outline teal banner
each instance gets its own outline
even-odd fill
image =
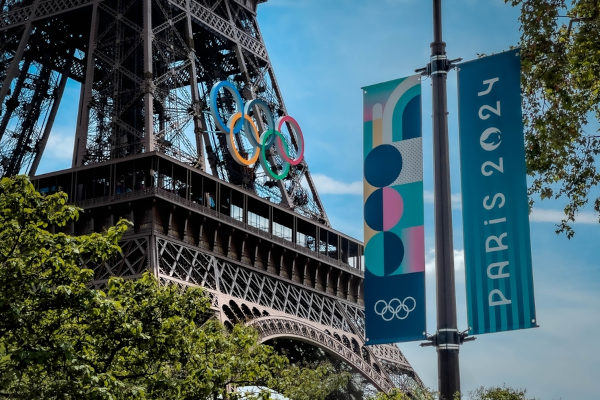
[[[423,339],[425,330],[425,281],[423,183],[421,117],[421,91],[420,76],[409,77],[364,87],[363,127],[364,131],[364,208],[365,276],[364,283],[366,344],[390,343]]]
[[[478,334],[537,327],[534,302],[524,147],[521,105],[520,80],[520,59],[518,49],[460,64],[458,70],[459,120],[463,221],[467,301],[469,333]]]

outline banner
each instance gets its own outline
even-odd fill
[[[425,329],[424,231],[421,114],[421,95],[419,75],[364,87],[364,206],[365,278],[364,283],[366,340],[367,345],[424,339]]]
[[[459,64],[458,73],[460,147],[465,264],[469,333],[476,334],[537,327],[534,304],[526,180],[520,88],[520,61],[518,49]]]

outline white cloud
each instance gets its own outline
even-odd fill
[[[318,194],[341,194],[362,195],[363,191],[363,181],[357,181],[348,183],[339,181],[328,176],[321,174],[315,173],[311,175],[313,180],[317,188]]]
[[[429,248],[426,253],[426,262],[425,269],[427,274],[435,274],[435,248]],[[455,250],[453,251],[454,255],[454,266],[455,272],[464,271],[464,250]]]
[[[48,140],[44,154],[49,156],[53,159],[57,161],[63,161],[72,159],[72,155],[74,142],[74,131],[70,133],[64,133],[59,131],[53,130]]]
[[[274,1],[266,3],[266,5],[261,7],[269,6],[268,7],[290,8],[301,8],[299,7],[305,8],[309,6],[309,4],[304,2],[299,2],[295,0],[277,0],[279,1]],[[259,10],[262,11],[262,9]]]
[[[451,200],[452,208],[456,210],[458,210],[462,209],[462,198],[460,193],[452,193],[451,196]],[[434,193],[433,191],[425,190],[424,193],[424,200],[426,203],[433,204],[434,202]]]
[[[561,210],[545,209],[533,208],[529,218],[531,222],[542,222],[559,223],[565,216],[563,211]],[[582,212],[577,214],[575,220],[576,223],[587,224],[599,224],[598,216],[592,212]]]
[[[363,181],[343,182],[323,174],[313,173],[311,175],[319,193],[322,194],[344,194],[363,195]],[[452,193],[451,198],[452,208],[458,210],[462,208],[461,193]],[[434,191],[425,190],[423,194],[425,203],[434,204]]]
[[[461,374],[462,390],[467,393],[482,385],[492,386],[505,384],[514,388],[525,388],[529,398],[556,400],[563,399],[597,399],[597,384],[594,374],[589,372],[598,370],[597,347],[593,336],[585,333],[600,330],[600,319],[596,317],[600,303],[596,283],[582,285],[579,281],[558,279],[549,268],[552,263],[545,265],[544,275],[536,281],[536,316],[541,328],[477,336],[477,340],[461,346]],[[402,343],[400,348],[427,385],[435,389],[437,382],[436,356],[411,343]],[[426,255],[428,332],[435,331],[436,290],[434,274],[434,248],[429,248]],[[464,273],[456,273],[456,297],[458,329],[465,329],[467,325]],[[455,251],[455,266],[457,270],[463,265],[461,259],[465,254],[461,251]],[[554,367],[557,365],[568,365],[568,370]],[[560,241],[556,248],[550,251],[560,251]],[[555,257],[556,263],[561,264],[560,257]]]
[[[75,128],[59,128],[52,130],[45,149],[39,166],[36,172],[38,175],[54,171],[65,169],[71,166],[72,157],[74,142],[74,136]]]

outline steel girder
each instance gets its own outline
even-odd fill
[[[236,83],[245,100],[259,97],[267,102],[277,117],[287,113],[256,19],[256,1],[245,5],[233,0],[25,0],[6,2],[0,12],[0,118],[5,122],[0,127],[0,175],[23,173],[34,175],[43,153],[68,77],[81,84],[73,160],[74,167],[156,150],[242,187],[274,202],[283,204],[304,216],[330,224],[305,162],[292,167],[287,179],[274,181],[257,165],[250,168],[237,164],[229,153],[224,135],[217,130],[208,110],[210,88],[216,82],[226,79]],[[219,99],[219,108],[226,116],[232,109],[231,99]],[[284,134],[291,144],[291,152],[299,150],[294,138],[287,129]]]
[[[33,176],[42,155],[68,78],[81,84],[73,160],[74,171],[82,171],[90,164],[105,165],[155,151],[235,185],[323,225],[330,225],[305,162],[291,169],[288,179],[274,183],[258,167],[248,168],[237,165],[229,154],[224,136],[218,132],[208,110],[209,92],[214,83],[226,79],[236,84],[245,100],[262,97],[277,116],[287,113],[256,19],[256,2],[250,0],[250,7],[235,0],[14,0],[2,2],[0,12],[0,175],[28,172]],[[164,283],[203,286],[212,299],[213,306],[224,323],[245,322],[255,325],[264,340],[284,336],[310,341],[344,359],[363,374],[377,387],[384,390],[399,382],[397,376],[420,380],[395,346],[364,346],[363,308],[352,301],[341,299],[332,288],[349,284],[341,281],[338,264],[328,265],[327,255],[317,255],[324,268],[311,271],[301,266],[297,272],[304,275],[299,281],[289,280],[267,268],[262,270],[204,248],[154,232],[127,236],[122,243],[123,256],[96,267],[97,285],[103,285],[110,276],[138,277],[148,269]],[[233,101],[224,97],[217,105],[226,117],[233,111]],[[294,137],[287,133],[293,151],[299,151]],[[323,277],[307,276],[322,273]]]
[[[224,324],[245,323],[256,328],[262,341],[280,337],[292,338],[309,342],[337,356],[353,367],[378,389],[387,391],[399,383],[399,377],[412,379],[419,383],[419,378],[398,348],[392,345],[364,346],[364,308],[356,304],[299,284],[284,280],[264,272],[257,271],[206,250],[163,235],[155,234],[151,236],[133,236],[122,243],[123,256],[95,268],[97,284],[101,284],[111,275],[137,277],[146,269],[151,269],[163,284],[176,284],[182,286],[202,286],[212,298],[213,306]],[[158,265],[152,266],[150,260],[154,260]]]
[[[93,165],[38,177],[34,181],[39,191],[51,193],[61,187],[67,189],[77,205],[85,209],[81,219],[65,229],[70,232],[80,234],[101,231],[114,224],[117,219],[125,218],[133,222],[131,232],[121,241],[122,254],[94,268],[97,286],[103,286],[112,275],[134,278],[149,270],[164,284],[203,287],[212,300],[212,305],[223,324],[252,323],[265,341],[281,336],[310,342],[340,357],[362,374],[378,388],[385,390],[392,384],[401,387],[407,379],[421,382],[398,348],[392,345],[364,346],[364,309],[362,305],[362,268],[359,260],[362,253],[358,242],[352,251],[352,240],[326,227],[269,202],[247,194],[233,185],[222,182],[189,166],[184,166],[161,154],[147,155],[143,154],[131,158],[115,160],[103,165]],[[254,213],[271,216],[266,228],[254,225],[247,217]],[[183,179],[184,191],[174,191],[168,182],[174,179]],[[148,181],[151,168],[170,174]],[[303,233],[314,235],[316,246],[298,239]],[[140,181],[120,181],[122,172],[139,177]],[[292,226],[288,236],[274,229],[279,224]],[[203,201],[213,195],[215,204]],[[234,204],[239,204],[238,211],[232,213]],[[330,246],[337,251],[329,252]]]

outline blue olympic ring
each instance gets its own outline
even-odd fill
[[[218,111],[217,102],[217,94],[221,88],[228,90],[232,95],[236,103],[236,107],[238,112],[244,113],[243,106],[243,101],[241,96],[239,92],[235,86],[231,83],[227,81],[221,81],[214,85],[211,90],[210,95],[210,107],[211,113],[216,124],[218,128],[224,132],[228,132],[229,130],[226,123],[222,120],[220,115]],[[240,123],[239,125],[234,128],[234,133],[236,134],[240,132],[244,123]]]
[[[291,165],[297,165],[303,160],[304,150],[304,141],[302,132],[296,120],[289,116],[280,117],[275,124],[272,111],[264,100],[254,98],[244,105],[242,97],[236,87],[228,81],[222,81],[214,84],[210,92],[210,111],[216,126],[221,132],[227,135],[227,142],[229,151],[233,159],[241,165],[250,166],[260,159],[261,166],[270,177],[276,180],[284,179],[288,175]],[[223,120],[218,110],[217,101],[218,94],[221,89],[227,90],[232,96],[236,105],[236,109],[227,122]],[[235,138],[241,131],[254,149],[250,158],[244,158],[238,150]],[[281,166],[282,170],[279,174],[273,171],[265,152],[274,145],[274,152],[280,156],[283,161]],[[291,158],[290,147],[285,137],[281,132],[283,124],[287,124],[290,134],[294,136],[298,145],[298,155],[295,159]],[[253,110],[260,111],[266,120],[267,129],[259,135],[256,125],[250,116]]]

